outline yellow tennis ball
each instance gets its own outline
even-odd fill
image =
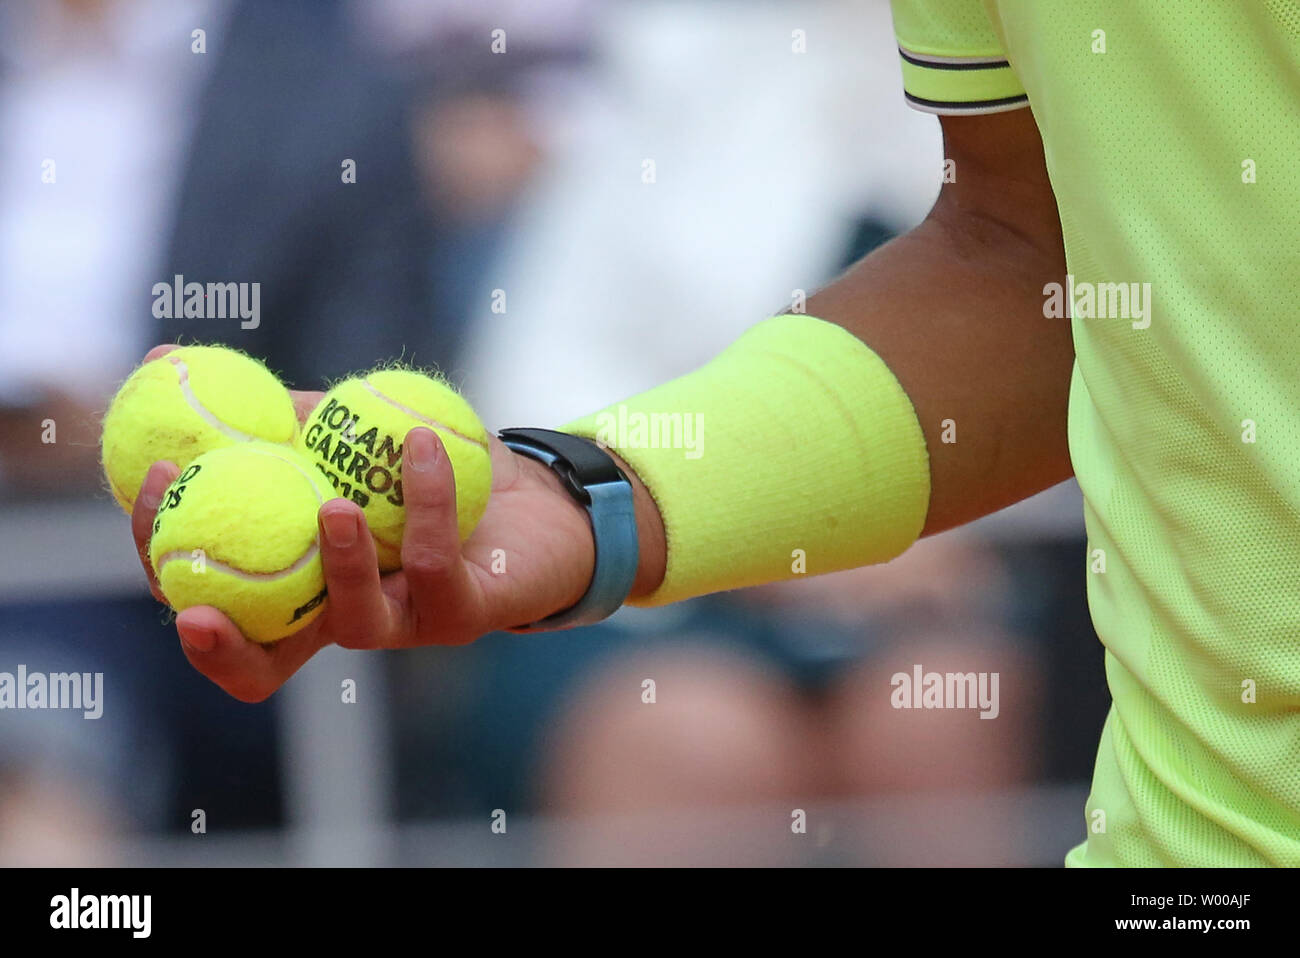
[[[297,417],[288,389],[260,362],[235,350],[213,346],[185,346],[140,366],[131,374],[112,401],[102,427],[102,462],[113,496],[129,514],[151,463],[166,459],[183,468],[198,456],[210,450],[254,439],[290,444],[296,435]]]
[[[375,541],[380,568],[387,572],[401,567],[400,553],[405,516],[401,476],[402,445],[409,429],[424,425],[439,434],[455,474],[459,534],[462,541],[470,535],[486,508],[491,488],[491,469],[486,430],[467,401],[445,382],[411,370],[388,368],[343,381],[330,390],[305,421],[296,446],[312,459],[340,496],[361,505]]]
[[[317,517],[319,506],[331,496],[329,487],[312,465],[290,447],[256,441],[210,451],[192,461],[166,490],[155,518],[150,545],[150,559],[165,597],[177,612],[195,605],[213,605],[228,615],[248,638],[260,643],[273,642],[304,627],[320,613],[326,593],[319,551]]]

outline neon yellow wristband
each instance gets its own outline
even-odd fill
[[[806,315],[782,315],[757,324],[703,368],[563,427],[564,431],[593,439],[613,449],[634,469],[658,504],[667,534],[668,556],[665,580],[654,593],[629,604],[655,606],[703,594],[888,561],[914,543],[924,525],[931,489],[925,440],[910,400],[881,358],[844,328]]]

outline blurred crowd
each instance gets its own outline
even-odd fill
[[[89,524],[113,513],[98,467],[98,421],[117,384],[156,342],[223,342],[259,356],[296,388],[311,388],[393,357],[441,369],[463,388],[490,428],[557,424],[699,366],[755,320],[790,307],[852,261],[922,219],[939,188],[941,145],[936,122],[903,106],[885,0],[706,2],[639,0],[11,0],[0,7],[0,541],[25,522],[54,569],[84,561]],[[1024,520],[927,539],[895,563],[649,610],[625,610],[599,626],[549,636],[494,635],[466,648],[376,654],[384,766],[379,813],[390,825],[514,814],[637,825],[578,828],[547,860],[578,863],[744,862],[738,847],[665,843],[654,818],[694,810],[864,802],[895,795],[986,794],[1055,782],[1085,786],[1108,699],[1083,594],[1083,523],[1067,493]],[[90,577],[0,589],[0,670],[103,672],[107,707],[98,721],[67,713],[0,711],[0,864],[108,861],[123,841],[193,833],[196,808],[214,831],[287,829],[297,820],[299,796],[361,774],[283,693],[256,707],[230,700],[187,667],[167,617],[144,587]],[[974,801],[939,821],[894,815],[930,843],[901,849],[875,839],[836,849],[829,860],[862,864],[993,860],[1019,824],[992,824]],[[894,708],[890,677],[915,667],[1001,675],[999,716]],[[152,287],[176,278],[261,285],[257,321],[158,317]],[[298,749],[323,738],[321,774],[302,784]],[[17,583],[32,557],[6,548],[0,578]],[[1063,855],[1083,823],[1080,815],[1051,840]]]

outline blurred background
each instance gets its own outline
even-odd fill
[[[0,710],[0,864],[1056,865],[1083,836],[1083,806],[1108,695],[1085,600],[1085,545],[1078,492],[1071,482],[964,529],[925,541],[893,564],[648,610],[623,610],[601,626],[544,636],[492,635],[467,648],[321,655],[266,704],[238,704],[189,668],[165,611],[149,597],[124,518],[104,488],[98,465],[98,422],[117,385],[156,342],[225,342],[262,357],[295,388],[310,388],[392,357],[439,367],[464,388],[489,428],[557,424],[699,366],[755,321],[789,307],[877,245],[921,220],[939,190],[942,151],[937,121],[904,106],[886,0],[6,0],[0,17],[0,672],[103,672],[103,713]],[[999,715],[893,708],[891,675],[924,671],[999,673]],[[152,286],[186,281],[260,283],[259,320],[155,318]]]

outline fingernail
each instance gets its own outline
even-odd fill
[[[351,512],[331,512],[323,515],[322,522],[327,540],[332,547],[341,549],[351,547],[356,542],[359,532],[358,523],[355,515]]]
[[[436,463],[438,446],[431,431],[423,428],[412,430],[407,439],[404,456],[405,463],[417,471],[425,471],[431,469]]]
[[[215,632],[203,629],[186,629],[180,633],[182,641],[188,649],[200,653],[208,653],[214,648],[217,641],[217,636]]]
[[[147,510],[155,510],[159,504],[161,499],[160,493],[153,492],[146,489],[141,491],[140,499]]]

